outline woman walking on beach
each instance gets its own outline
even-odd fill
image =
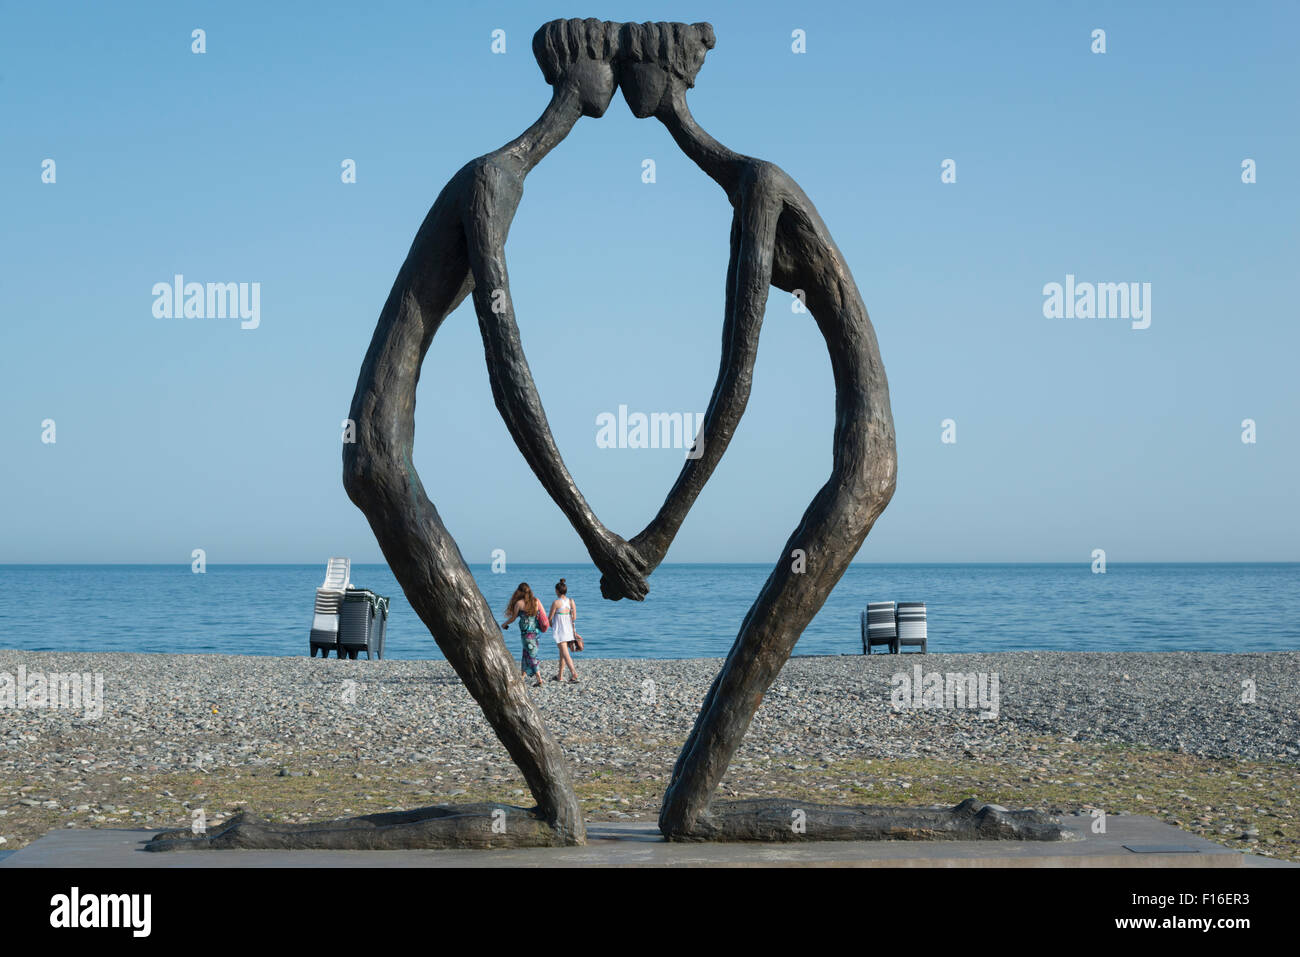
[[[554,622],[554,635],[560,657],[558,674],[553,680],[563,682],[564,672],[566,665],[571,675],[571,683],[577,683],[578,679],[570,653],[570,643],[574,641],[574,625],[576,618],[576,606],[572,599],[568,598],[566,580],[562,578],[555,586],[556,598],[551,607],[551,617]]]
[[[509,600],[506,611],[509,617],[501,626],[506,631],[511,623],[518,617],[523,644],[521,674],[535,679],[534,686],[542,687],[538,654],[538,631],[545,631],[549,625],[544,608],[527,583],[523,581],[517,588]]]

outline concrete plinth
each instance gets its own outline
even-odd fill
[[[1065,817],[1062,822],[1078,839],[1059,842],[980,841],[937,841],[819,842],[775,844],[673,844],[663,841],[653,823],[589,823],[586,847],[483,850],[325,851],[244,850],[149,853],[139,849],[157,830],[56,830],[0,861],[0,868],[43,867],[99,868],[378,867],[525,867],[529,866],[626,867],[1198,867],[1299,866],[1233,850],[1144,816],[1109,816],[1106,834],[1091,834],[1091,818]]]

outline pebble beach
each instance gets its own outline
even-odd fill
[[[1066,814],[1149,814],[1220,842],[1276,857],[1300,860],[1300,651],[1247,654],[1010,652],[990,654],[793,657],[769,690],[719,792],[728,797],[785,796],[828,803],[953,804],[966,797]],[[39,653],[0,649],[0,851],[20,848],[54,827],[186,827],[197,810],[212,824],[241,809],[274,820],[301,821],[483,798],[528,806],[522,779],[451,667],[443,661],[380,661],[209,655]],[[580,683],[529,689],[567,754],[589,819],[653,819],[673,763],[721,660],[588,659],[579,655]],[[4,677],[21,669],[28,674],[73,673],[102,676],[102,710],[4,701]],[[902,693],[914,680],[921,674],[979,675],[996,699],[956,706]]]

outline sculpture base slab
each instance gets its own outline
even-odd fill
[[[53,831],[0,861],[0,869],[25,867],[98,868],[363,868],[628,867],[928,867],[942,868],[1043,867],[1217,868],[1298,866],[1230,849],[1147,816],[1108,816],[1106,834],[1093,834],[1090,816],[1065,816],[1061,822],[1077,839],[1065,841],[864,841],[781,843],[673,843],[664,840],[653,822],[587,823],[587,846],[483,850],[355,851],[235,850],[223,853],[144,853],[142,847],[157,831],[68,829]]]
[[[1055,841],[1072,839],[1055,818],[1034,810],[1011,811],[970,798],[951,808],[824,805],[774,798],[714,802],[691,830],[666,835],[673,842],[730,842],[929,841]],[[405,850],[564,847],[564,837],[532,809],[486,803],[435,806],[306,824],[274,824],[239,814],[203,837],[183,828],[158,833],[144,847],[151,852],[194,850]]]

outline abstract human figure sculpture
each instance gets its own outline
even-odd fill
[[[415,391],[421,363],[441,322],[472,293],[496,404],[524,457],[577,531],[600,571],[603,596],[641,600],[647,592],[646,576],[662,561],[685,517],[726,450],[747,403],[769,286],[800,294],[827,343],[837,394],[831,476],[812,501],[747,616],[676,763],[660,815],[660,831],[671,840],[761,840],[879,838],[1057,839],[1061,829],[1037,812],[1009,812],[970,800],[950,809],[850,808],[773,800],[709,803],[764,694],[893,495],[897,456],[887,384],[872,326],[851,273],[812,203],[794,181],[775,165],[730,151],[699,128],[684,99],[715,40],[710,24],[619,24],[571,20],[548,23],[534,36],[534,52],[554,95],[540,119],[513,142],[464,166],[445,187],[420,228],[382,312],[352,400],[358,440],[344,449],[344,483],[350,497],[366,515],[397,580],[524,775],[538,806],[533,810],[480,805],[437,807],[309,825],[276,826],[238,818],[204,839],[179,831],[159,834],[149,849],[192,847],[465,847],[582,844],[586,834],[564,757],[533,705],[486,602],[413,467]],[[726,191],[733,209],[720,368],[698,443],[653,521],[629,542],[602,526],[575,485],[556,447],[524,356],[511,304],[503,247],[528,173],[583,116],[602,116],[618,82],[635,116],[659,118],[685,153]],[[801,832],[788,826],[794,808],[810,823]]]
[[[366,515],[395,577],[524,775],[542,816],[555,830],[559,843],[583,843],[584,826],[566,762],[521,681],[487,602],[423,488],[413,464],[415,390],[424,355],[441,323],[470,293],[479,320],[494,398],[509,430],[549,492],[580,517],[584,543],[612,577],[624,574],[623,541],[599,524],[558,456],[525,358],[510,301],[504,246],[528,173],[570,131],[580,116],[601,117],[613,96],[612,54],[617,32],[609,25],[590,21],[555,21],[538,31],[533,47],[554,95],[540,119],[513,142],[466,165],[444,188],[418,233],[383,310],[359,378],[350,416],[357,424],[357,441],[344,450],[344,484],[350,497]]]
[[[579,520],[579,532],[596,562],[625,595],[645,595],[646,586],[624,541],[598,523],[559,458],[526,362],[511,308],[503,248],[529,172],[568,134],[581,116],[601,117],[615,92],[612,64],[618,26],[594,20],[549,22],[534,36],[534,52],[553,93],[540,118],[512,142],[463,166],[441,191],[417,233],[384,306],[360,374],[349,417],[356,423],[356,442],[344,446],[344,485],[349,496],[367,517],[397,581],[522,772],[538,807],[529,814],[544,826],[499,826],[502,820],[481,807],[430,808],[356,826],[358,820],[280,829],[241,818],[203,839],[172,832],[154,850],[193,846],[239,846],[374,847],[405,838],[414,846],[489,846],[585,843],[585,828],[563,753],[545,725],[522,682],[493,615],[455,543],[427,495],[413,464],[415,394],[423,359],[444,319],[471,293],[483,338],[494,397],[511,433],[551,495]]]
[[[742,624],[735,643],[711,689],[675,767],[660,816],[661,829],[667,837],[689,836],[699,823],[764,694],[788,658],[799,636],[841,577],[896,488],[896,448],[886,377],[868,314],[849,269],[815,207],[791,177],[774,164],[735,153],[712,138],[693,120],[685,94],[715,37],[709,25],[644,24],[640,42],[622,45],[617,79],[629,106],[638,118],[654,116],[665,125],[680,148],[725,191],[734,209],[723,335],[723,362],[703,426],[703,455],[685,463],[676,485],[653,522],[631,544],[654,567],[728,444],[746,405],[769,286],[800,294],[827,343],[836,389],[836,413],[831,474],[785,545],[776,566]],[[797,549],[805,561],[793,561]]]

